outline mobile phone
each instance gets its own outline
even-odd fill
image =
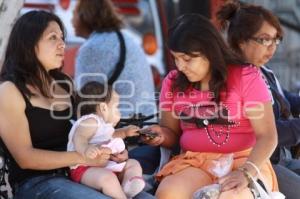
[[[149,137],[147,138],[153,139],[159,135],[157,133],[152,131],[148,129],[142,129],[137,132],[142,136]]]

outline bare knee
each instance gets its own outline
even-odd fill
[[[135,169],[141,168],[140,163],[136,160],[132,159],[128,159],[126,163],[126,164],[125,168],[137,168]]]
[[[180,190],[173,188],[170,188],[166,189],[161,189],[157,190],[155,194],[156,198],[161,199],[184,199],[191,198],[191,197],[186,195],[184,192],[180,192]]]
[[[105,171],[100,178],[97,179],[98,183],[98,185],[99,185],[101,189],[105,189],[106,186],[110,187],[110,186],[114,184],[119,183],[119,181],[117,177],[113,172],[109,171]]]
[[[159,199],[184,199],[191,198],[192,194],[193,193],[189,193],[186,189],[183,188],[185,187],[181,185],[176,183],[176,181],[174,181],[170,182],[170,181],[166,179],[160,184],[155,194],[155,196]]]
[[[89,168],[83,175],[81,179],[81,183],[89,186],[96,189],[101,191],[102,190],[110,188],[108,186],[116,185],[116,183],[119,183],[120,184],[116,175],[111,171],[105,169],[93,167],[91,168]]]

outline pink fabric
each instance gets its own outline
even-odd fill
[[[107,147],[111,149],[112,150],[112,154],[117,154],[123,152],[125,149],[126,148],[125,145],[124,141],[120,138],[113,138],[109,143],[101,145],[103,146],[101,147]]]
[[[253,66],[230,66],[228,69],[227,90],[222,92],[221,93],[221,105],[219,106],[212,101],[213,93],[206,91],[201,91],[191,88],[184,92],[172,92],[172,83],[178,74],[176,70],[171,71],[164,80],[161,91],[160,98],[160,106],[161,110],[174,112],[176,116],[180,115],[182,112],[190,114],[194,111],[193,114],[206,115],[210,112],[210,109],[202,109],[208,105],[220,108],[223,110],[228,108],[228,117],[224,117],[234,122],[235,126],[213,125],[208,125],[208,132],[203,128],[199,128],[193,123],[186,123],[181,120],[180,123],[182,131],[182,135],[180,139],[180,143],[181,147],[184,151],[229,153],[244,150],[251,147],[255,144],[255,135],[251,126],[249,119],[246,118],[244,111],[246,107],[254,106],[260,103],[271,101],[271,97],[258,69]],[[212,139],[219,144],[213,144]]]

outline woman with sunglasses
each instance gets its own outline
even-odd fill
[[[183,199],[192,198],[194,193],[199,189],[211,184],[216,183],[220,185],[219,199],[252,199],[253,195],[248,187],[250,176],[257,176],[259,169],[264,179],[265,184],[273,190],[277,189],[276,177],[268,160],[276,147],[277,136],[270,96],[267,88],[257,68],[251,65],[245,65],[226,45],[220,34],[208,19],[196,14],[187,14],[178,18],[169,30],[168,46],[175,61],[177,69],[170,72],[164,80],[160,96],[160,108],[161,114],[160,125],[148,127],[159,135],[152,139],[145,139],[145,143],[171,148],[180,144],[181,153],[164,166],[156,177],[161,181],[156,193],[158,199]],[[220,172],[212,173],[214,163],[219,163],[228,158],[228,154],[233,154],[233,163],[231,168],[229,163],[228,172],[224,172],[222,178]],[[256,93],[251,92],[256,89]]]
[[[278,146],[272,156],[271,160],[278,178],[280,191],[282,191],[289,199],[298,198],[300,193],[300,189],[293,189],[290,187],[299,187],[300,183],[300,160],[291,159],[290,147],[299,144],[300,140],[300,119],[291,117],[294,115],[299,115],[300,111],[300,97],[295,94],[290,93],[283,89],[272,70],[265,65],[273,56],[283,37],[283,31],[277,17],[267,10],[260,6],[245,4],[241,5],[237,3],[228,3],[218,12],[218,17],[224,29],[227,29],[227,36],[228,42],[234,51],[241,55],[250,63],[256,65],[266,82],[273,99],[273,109],[275,116],[278,135]],[[256,92],[254,89],[252,92]]]

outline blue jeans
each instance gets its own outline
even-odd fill
[[[145,174],[152,175],[157,169],[159,165],[160,161],[160,147],[155,147],[147,145],[141,145],[143,146],[139,146],[129,151],[129,158],[135,159],[136,160],[140,163],[143,170],[143,174]]]
[[[300,159],[293,159],[292,156],[291,151],[285,148],[280,150],[280,160],[278,164],[283,166],[294,172],[299,175],[300,175]]]
[[[273,165],[274,170],[276,174],[278,180],[279,190],[281,192],[285,195],[287,199],[298,199],[300,194],[300,188],[299,190],[300,182],[300,176],[298,175],[293,171],[282,165],[276,164],[277,165]]]
[[[279,164],[289,169],[290,170],[291,170],[300,176],[300,159],[291,159],[293,158],[290,159],[282,160]]]
[[[55,175],[46,175],[32,178],[26,181],[20,186],[16,188],[14,198],[15,199],[72,199],[110,199],[110,197],[106,196],[99,192],[84,185],[70,181],[67,177],[59,175],[53,174]],[[147,193],[143,192],[134,198],[137,199],[154,199],[155,197]]]

